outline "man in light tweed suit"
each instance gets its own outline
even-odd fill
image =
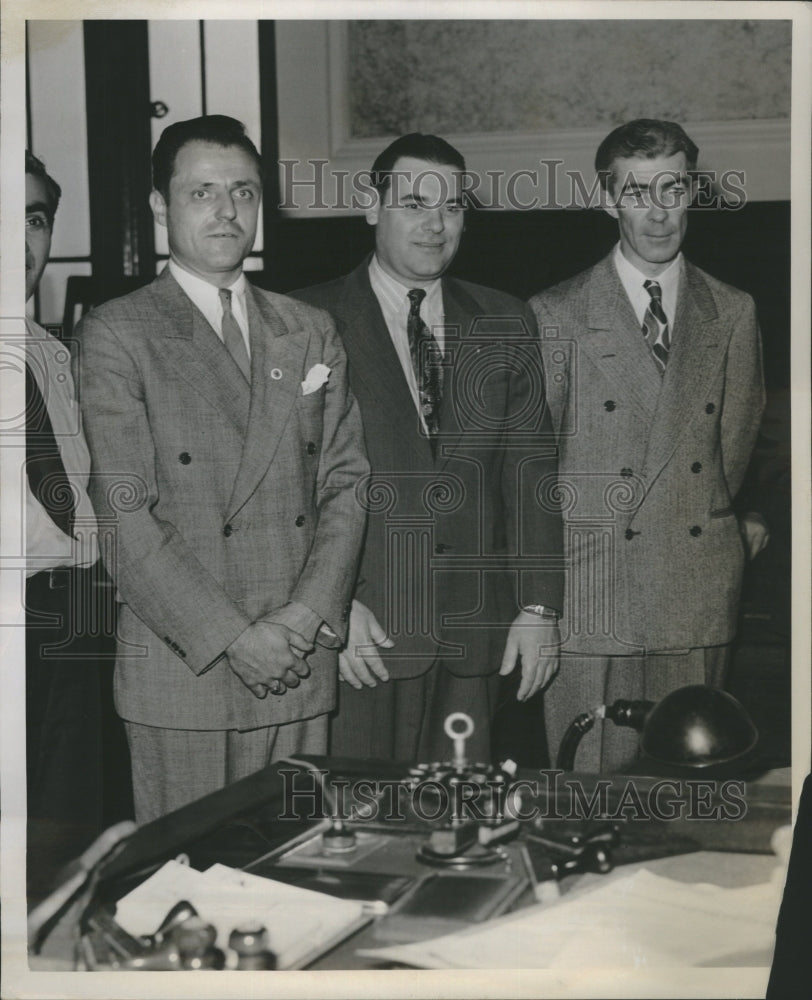
[[[329,316],[284,297],[259,291],[247,283],[241,267],[254,242],[261,191],[260,157],[239,122],[221,115],[169,125],[154,150],[151,206],[158,223],[167,227],[170,257],[167,269],[149,286],[91,312],[79,327],[81,399],[94,470],[91,493],[99,519],[114,527],[105,557],[121,602],[115,683],[116,705],[126,724],[131,753],[137,820],[152,819],[294,752],[325,752],[327,716],[335,701],[337,648],[346,634],[350,593],[365,518],[353,491],[367,469],[358,409],[348,389],[345,356]]]
[[[555,756],[566,728],[578,713],[618,698],[658,699],[683,684],[722,684],[728,646],[734,634],[745,550],[733,504],[755,441],[764,404],[760,337],[751,297],[700,271],[681,255],[698,149],[678,124],[642,118],[615,129],[600,145],[595,159],[607,212],[619,222],[620,244],[596,266],[531,299],[541,333],[550,407],[560,446],[558,489],[547,498],[564,506],[568,582],[560,673],[545,694],[545,715],[551,755]],[[581,770],[618,770],[635,754],[637,734],[602,722],[582,740],[575,766]]]

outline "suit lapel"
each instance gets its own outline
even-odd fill
[[[726,340],[720,327],[718,315],[713,297],[701,273],[688,262],[684,260],[672,339],[672,345],[652,426],[645,464],[645,473],[649,483],[653,482],[674,451],[681,434],[688,424],[697,400],[705,397],[705,387],[715,376],[720,355],[726,348]]]
[[[458,420],[457,400],[457,367],[460,349],[469,333],[471,324],[479,311],[476,301],[453,279],[443,279],[442,285],[445,335],[445,371],[437,459],[438,468],[443,468],[459,446],[463,433]]]
[[[428,439],[420,435],[415,404],[379,304],[369,281],[367,258],[348,278],[340,311],[343,317],[342,335],[353,372],[353,377],[365,383],[371,396],[375,398],[381,419],[400,428],[404,446],[411,448],[419,457],[422,464],[430,464],[432,460]]]
[[[634,311],[618,277],[611,253],[595,266],[588,286],[587,319],[588,331],[579,337],[578,347],[591,357],[594,363],[606,376],[620,384],[640,409],[645,419],[651,420],[656,409],[661,387],[661,379],[639,327]]]
[[[309,338],[289,313],[286,318],[249,284],[246,295],[246,301],[251,349],[251,382],[250,405],[241,464],[235,481],[229,508],[229,516],[233,516],[249,498],[272,462],[296,399],[302,391],[301,384],[305,376],[304,367]]]
[[[214,406],[226,414],[243,434],[248,423],[249,403],[248,387],[236,364],[208,322],[185,294],[166,268],[150,287],[158,314],[156,333],[163,334],[165,347],[170,359],[174,360],[175,371]]]

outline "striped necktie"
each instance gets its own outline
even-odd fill
[[[662,292],[660,284],[653,280],[646,280],[643,284],[651,299],[643,319],[642,331],[661,376],[664,374],[670,349],[670,333],[668,325],[668,321],[662,306]]]
[[[416,377],[421,411],[433,446],[439,430],[440,411],[443,383],[443,362],[442,355],[435,339],[420,316],[420,306],[426,293],[423,288],[409,290],[410,309],[407,321],[407,332],[412,363]]]
[[[250,383],[250,361],[242,332],[233,314],[231,306],[231,298],[232,294],[229,289],[219,289],[219,296],[223,310],[221,327],[224,343],[246,380]]]

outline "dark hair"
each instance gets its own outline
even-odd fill
[[[671,156],[681,152],[685,154],[689,172],[696,170],[699,149],[679,124],[669,121],[641,118],[626,123],[613,130],[601,143],[595,156],[595,167],[603,188],[608,191],[614,161],[619,158],[641,157],[650,159],[661,156]]]
[[[25,173],[41,178],[45,187],[49,225],[53,225],[54,218],[61,198],[61,187],[47,172],[43,163],[27,149],[25,161],[26,166]]]
[[[395,140],[379,154],[371,168],[371,184],[381,197],[390,186],[392,172],[397,161],[403,157],[410,157],[441,165],[452,166],[464,172],[466,168],[465,161],[461,153],[447,141],[435,135],[414,132],[402,136]]]
[[[152,156],[152,176],[153,186],[168,202],[169,196],[169,187],[177,156],[182,147],[191,142],[199,141],[224,147],[237,146],[253,157],[262,178],[262,165],[260,156],[254,144],[246,134],[244,125],[236,119],[221,115],[208,115],[192,119],[174,123],[165,128],[155,147]]]

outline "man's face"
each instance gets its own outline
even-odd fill
[[[219,287],[231,285],[242,270],[242,263],[254,244],[261,193],[261,178],[255,160],[239,146],[221,146],[207,142],[193,141],[183,146],[178,152],[169,186],[168,203],[158,191],[152,191],[150,202],[156,220],[167,228],[171,256],[185,269]]]
[[[605,210],[619,222],[621,251],[627,259],[646,275],[653,277],[662,272],[677,255],[684,239],[687,226],[687,211],[692,197],[685,153],[680,152],[671,156],[618,158],[613,162],[610,201]]]
[[[457,251],[464,226],[464,212],[462,204],[462,176],[454,166],[433,163],[410,157],[401,157],[396,161],[390,187],[366,214],[367,222],[375,227],[376,255],[382,268],[393,277],[407,286],[421,287],[443,274],[451,263]]]
[[[52,228],[49,219],[48,202],[45,184],[42,178],[26,173],[26,251],[25,255],[26,277],[26,301],[32,296],[36,289],[48,260],[51,242]]]

